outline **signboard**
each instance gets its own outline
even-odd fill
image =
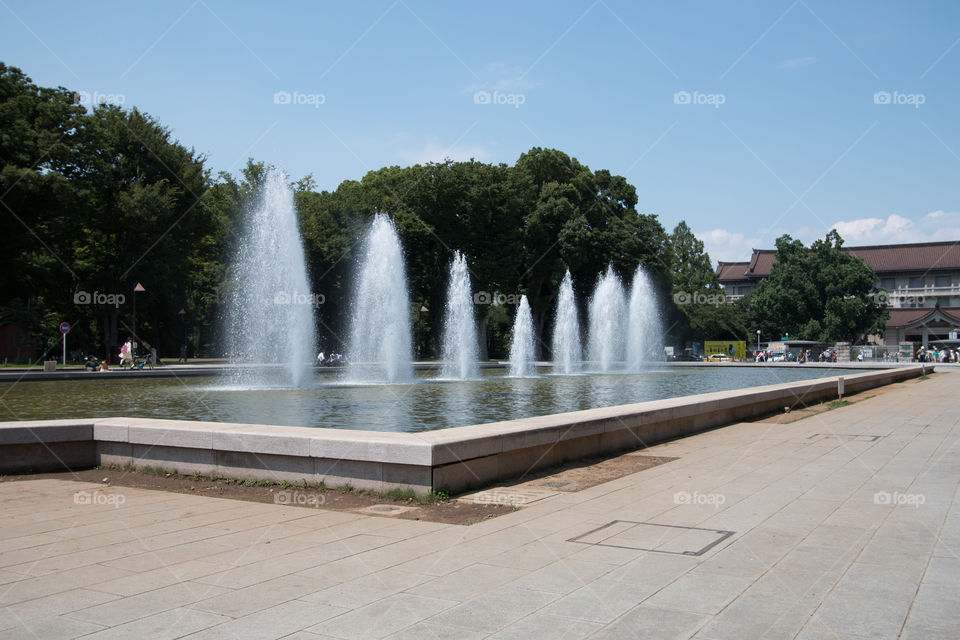
[[[673,357],[674,355],[674,347],[672,346],[666,346],[665,348],[664,346],[664,351],[665,355],[669,357]]]
[[[918,348],[916,342],[902,342],[899,344],[900,362],[912,362],[914,359]]]
[[[66,336],[69,332],[71,328],[70,324],[66,322],[61,322],[59,328],[62,334],[63,343],[62,360],[62,364],[65,368],[66,364]]]
[[[786,350],[786,346],[784,342],[770,342],[767,350],[773,353],[784,353]]]
[[[717,353],[726,355],[734,359],[745,358],[746,354],[746,341],[734,341],[704,341],[704,352],[707,357]]]

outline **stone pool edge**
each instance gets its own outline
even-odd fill
[[[0,475],[108,465],[152,466],[182,473],[295,482],[302,480],[377,490],[411,488],[419,492],[443,489],[457,493],[573,460],[628,451],[791,407],[837,396],[838,379],[842,377],[848,394],[933,373],[933,364],[919,364],[853,374],[741,389],[417,433],[405,433],[119,417],[12,422],[0,422]]]

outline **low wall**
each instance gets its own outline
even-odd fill
[[[151,466],[186,473],[295,482],[301,480],[379,490],[410,488],[423,492],[440,489],[458,492],[573,460],[630,450],[837,395],[837,376],[820,379],[719,392],[560,414],[417,433],[400,433],[133,418],[115,418],[0,423],[0,473],[18,473],[109,465]],[[934,371],[933,365],[916,365],[845,375],[845,395],[919,376]]]

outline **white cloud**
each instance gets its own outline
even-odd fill
[[[694,234],[705,244],[705,250],[709,255],[714,267],[718,261],[749,261],[753,248],[761,248],[759,237],[747,237],[744,233],[733,232],[723,229],[715,229],[710,231]]]
[[[810,65],[816,62],[816,58],[807,56],[809,57],[802,57],[787,59],[782,61],[778,64],[778,68],[789,69],[802,68]]]
[[[947,212],[939,210],[927,214],[915,220],[891,213],[887,218],[866,218],[835,222],[832,227],[837,229],[847,246],[960,240],[960,212]]]
[[[448,159],[456,161],[467,161],[474,159],[481,161],[488,161],[493,155],[490,149],[482,145],[457,145],[450,147],[442,144],[432,138],[421,144],[416,145],[411,142],[408,137],[402,137],[404,148],[398,151],[397,155],[400,160],[401,164],[424,164],[430,162],[442,162]]]
[[[928,213],[917,219],[912,219],[896,214],[891,214],[885,218],[871,217],[835,222],[830,228],[837,229],[844,241],[844,246],[861,246],[942,241],[960,241],[960,212],[950,212],[939,210]],[[807,226],[793,229],[757,229],[750,235],[719,228],[694,234],[702,241],[714,265],[719,261],[746,261],[750,259],[752,249],[775,249],[775,238],[787,233],[809,245],[813,240],[825,238],[826,232],[816,232]]]

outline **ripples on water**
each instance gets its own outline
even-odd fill
[[[503,370],[486,370],[482,379],[470,381],[437,381],[433,372],[418,374],[417,384],[352,386],[334,383],[331,374],[317,374],[313,389],[241,389],[226,387],[218,378],[107,378],[108,374],[89,374],[101,379],[8,383],[0,383],[0,421],[15,420],[121,416],[413,432],[647,401],[656,399],[852,373],[844,370],[811,368],[679,367],[638,374],[541,375],[537,378],[514,379],[505,377]]]

